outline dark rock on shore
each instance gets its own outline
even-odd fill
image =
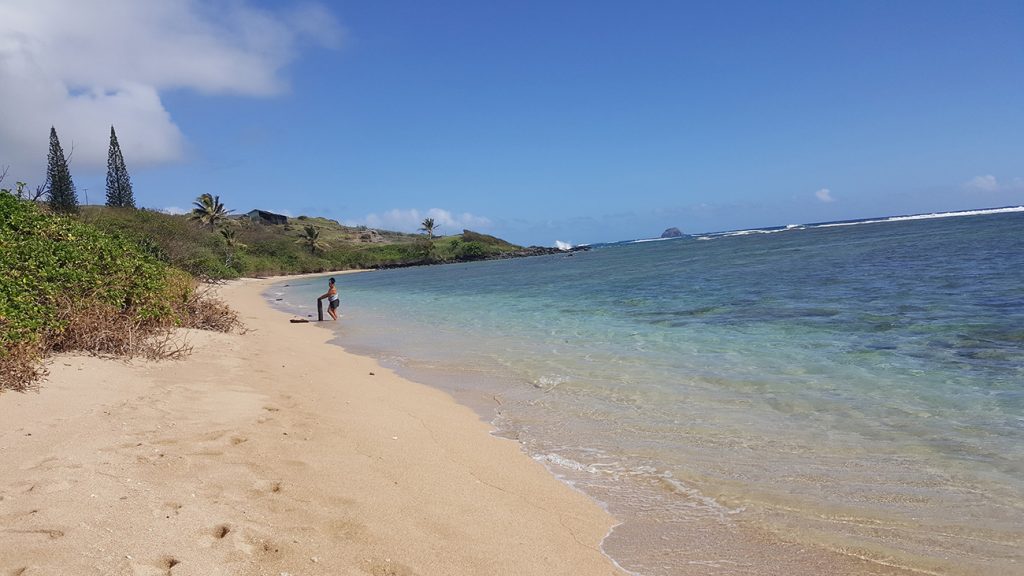
[[[679,228],[675,227],[670,227],[663,232],[660,237],[663,238],[673,238],[682,237],[683,235]]]

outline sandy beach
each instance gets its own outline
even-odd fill
[[[49,361],[50,374],[38,392],[0,394],[0,575],[299,575],[622,574],[600,551],[600,543],[616,521],[594,502],[560,482],[510,441],[496,438],[474,412],[442,392],[400,378],[370,359],[349,354],[328,342],[332,333],[313,324],[290,324],[288,315],[270,308],[259,294],[271,280],[242,280],[222,288],[221,295],[237,309],[248,330],[245,334],[187,333],[193,352],[185,360],[154,362],[60,355]]]

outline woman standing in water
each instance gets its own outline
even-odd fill
[[[335,278],[329,278],[329,288],[327,292],[319,297],[318,298],[318,302],[326,298],[329,300],[329,304],[328,311],[334,321],[338,319],[336,310],[340,305],[340,301],[337,290],[335,286]]]

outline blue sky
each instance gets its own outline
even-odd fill
[[[313,4],[168,0],[163,7],[124,0],[115,24],[141,31],[123,40],[83,12],[93,0],[0,0],[0,37],[28,40],[0,46],[0,81],[25,88],[19,101],[6,92],[0,105],[24,124],[16,130],[0,117],[0,166],[11,165],[10,178],[36,183],[43,171],[48,127],[55,124],[66,149],[74,143],[73,173],[83,200],[102,201],[108,125],[116,125],[141,206],[185,209],[197,195],[209,191],[240,212],[256,207],[412,232],[427,214],[442,222],[441,233],[457,233],[465,226],[525,244],[584,243],[656,236],[669,225],[695,232],[1024,203],[1024,2],[1003,2],[762,2],[337,2]],[[65,27],[48,24],[60,16],[70,19]],[[37,87],[53,98],[34,97]]]

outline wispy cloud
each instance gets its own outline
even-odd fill
[[[347,225],[363,225],[374,228],[408,232],[416,232],[425,218],[432,218],[439,227],[441,233],[459,233],[463,228],[478,229],[487,229],[492,225],[492,221],[486,217],[471,214],[467,212],[455,213],[439,208],[432,208],[423,212],[417,209],[394,209],[386,212],[368,214],[364,219],[347,221]]]
[[[166,214],[176,215],[187,214],[191,210],[182,208],[175,206],[168,206],[158,210]]]
[[[828,203],[835,202],[836,200],[831,194],[830,189],[826,188],[821,188],[814,193],[816,198],[821,202]]]
[[[1024,178],[1018,177],[1014,178],[1007,182],[1001,182],[993,175],[984,175],[976,176],[964,184],[964,187],[970,190],[985,192],[1013,191],[1020,190],[1024,190]]]
[[[247,96],[272,96],[288,89],[280,73],[304,44],[337,47],[342,35],[340,26],[327,10],[316,3],[273,10],[254,6],[250,0],[205,3],[194,0],[162,0],[156,3],[133,0],[12,0],[0,3],[0,105],[5,119],[0,125],[0,165],[10,165],[19,175],[40,172],[45,163],[48,127],[56,126],[66,152],[73,145],[76,166],[97,167],[105,165],[110,124],[115,126],[126,158],[133,167],[171,162],[182,158],[185,138],[161,100],[162,91],[182,88],[205,94],[233,94]]]
[[[980,175],[982,176],[977,176],[965,183],[965,187],[975,190],[986,191],[995,191],[999,189],[999,183],[995,176],[991,175]]]

